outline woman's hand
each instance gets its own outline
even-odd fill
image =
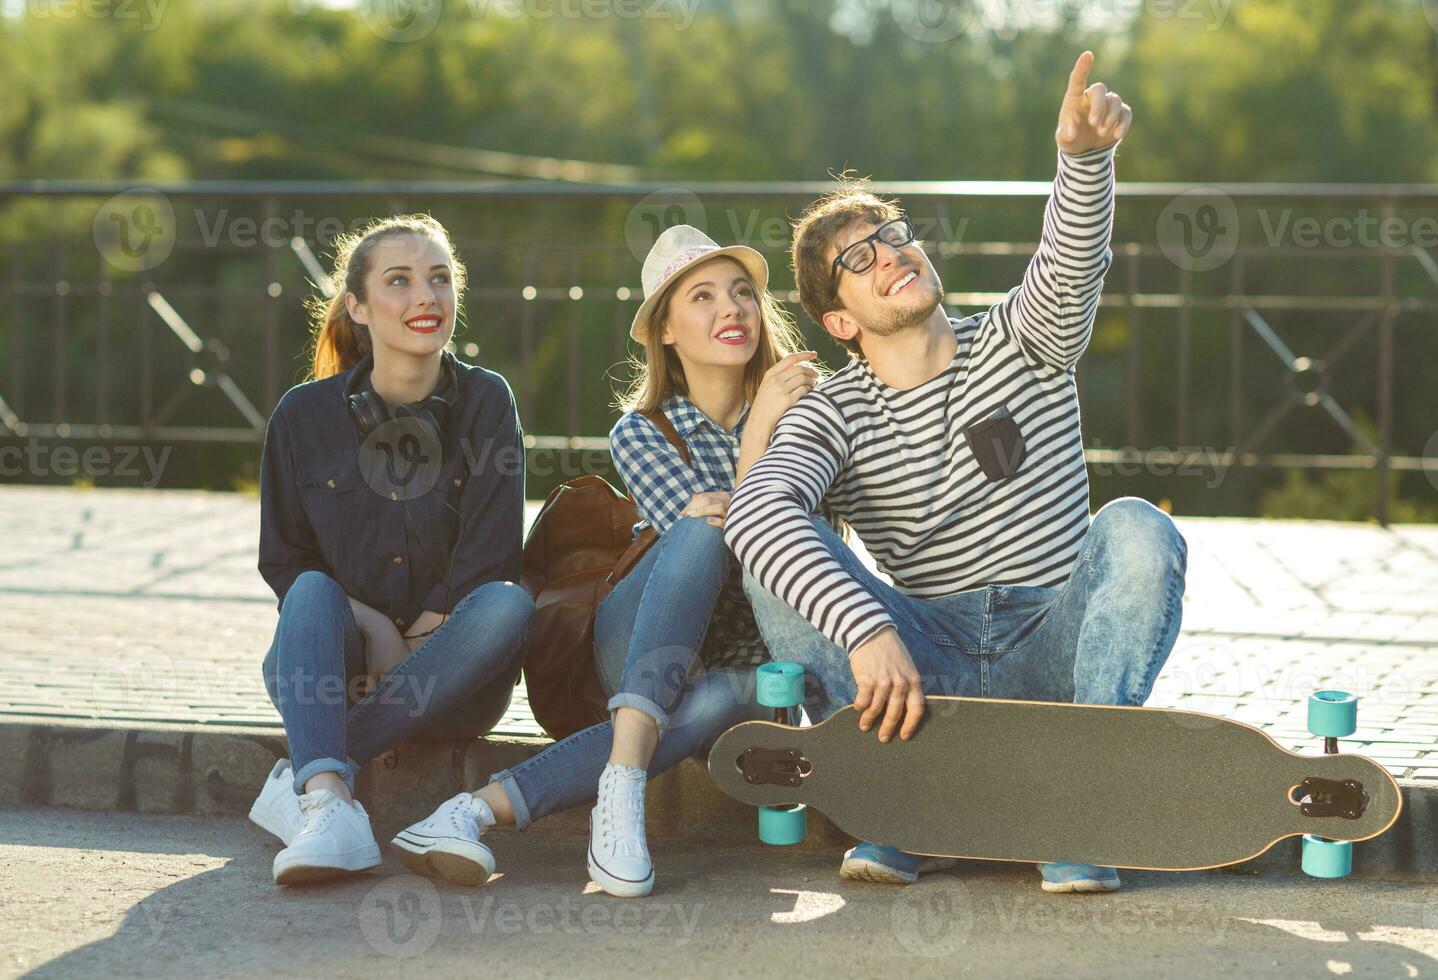
[[[394,623],[382,613],[350,596],[350,602],[365,650],[366,668],[371,690],[385,673],[408,656],[410,649]]]
[[[751,406],[746,431],[757,421],[764,431],[766,444],[768,436],[783,414],[816,385],[819,377],[817,367],[812,362],[818,357],[815,351],[800,351],[787,356],[766,371]]]
[[[750,468],[766,452],[774,430],[780,419],[796,402],[816,386],[819,375],[817,367],[813,362],[818,355],[812,351],[800,351],[786,356],[766,372],[750,407],[736,467],[735,482],[736,488]]]
[[[404,639],[409,651],[412,652],[424,644],[432,633],[447,619],[446,615],[434,611],[424,610],[415,620],[404,635]]]
[[[731,499],[731,493],[723,491],[717,491],[694,494],[681,517],[706,517],[709,524],[718,527],[722,527]]]

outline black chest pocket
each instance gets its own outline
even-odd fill
[[[1012,476],[1018,472],[1026,456],[1026,445],[1018,426],[1005,407],[1001,407],[998,411],[988,418],[966,424],[962,430],[970,449],[988,481],[999,482]]]

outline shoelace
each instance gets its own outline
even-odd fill
[[[326,818],[331,804],[338,799],[326,790],[314,793],[301,795],[298,801],[303,818],[303,823],[298,835],[313,831],[322,825]]]
[[[647,852],[643,838],[644,826],[643,803],[643,781],[630,779],[615,779],[611,785],[608,807],[601,810],[601,825],[613,841],[615,851],[634,856],[642,856]]]
[[[456,830],[471,835],[477,840],[482,834],[486,828],[483,812],[481,808],[484,804],[479,798],[471,795],[467,801],[463,801],[452,808],[450,814],[452,823]]]

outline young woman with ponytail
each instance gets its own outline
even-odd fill
[[[520,669],[534,604],[518,585],[524,497],[524,450],[512,392],[500,374],[458,361],[450,350],[466,277],[443,226],[426,214],[385,218],[340,241],[330,298],[313,303],[314,343],[312,378],[286,392],[270,417],[262,459],[259,570],[278,596],[279,622],[263,670],[267,689],[284,722],[292,759],[280,759],[251,811],[251,818],[286,843],[273,862],[276,883],[294,884],[365,870],[381,863],[368,816],[353,796],[355,774],[364,763],[407,737],[458,739],[487,734],[506,709]]]

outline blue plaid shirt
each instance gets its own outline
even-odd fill
[[[650,525],[662,536],[680,517],[695,493],[733,490],[740,444],[749,409],[747,402],[734,429],[726,431],[703,414],[686,396],[675,394],[660,406],[688,448],[692,465],[688,465],[654,424],[634,411],[623,415],[610,432],[611,455],[642,517],[635,527],[635,533]],[[770,659],[742,586],[742,568],[731,554],[729,573],[719,597],[699,656],[708,670],[749,668]]]

